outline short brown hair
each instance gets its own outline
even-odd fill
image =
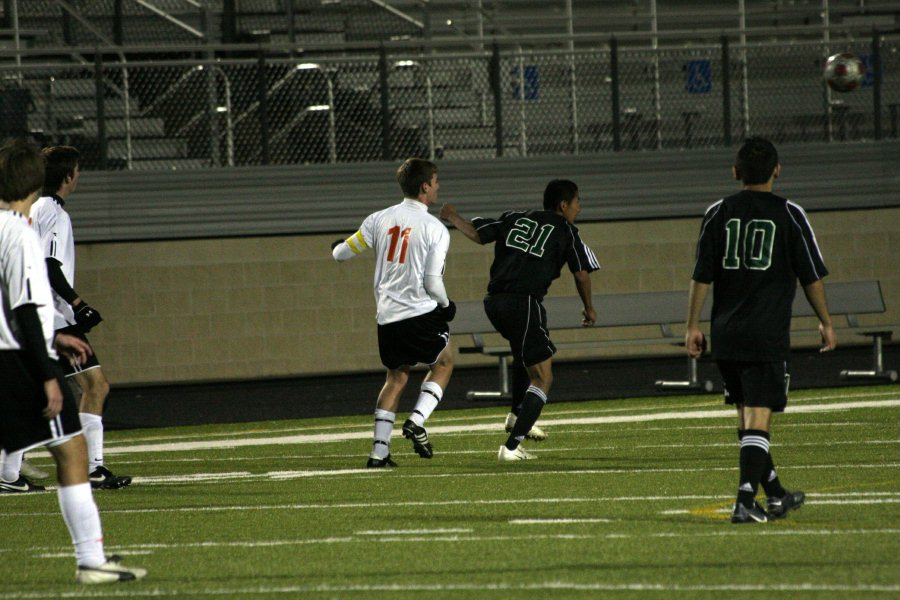
[[[69,177],[73,177],[75,169],[79,165],[80,153],[76,148],[69,146],[56,146],[45,148],[42,152],[46,160],[46,170],[43,185],[43,194],[48,195],[57,193],[65,181]]]
[[[424,159],[414,158],[408,158],[398,169],[397,174],[397,178],[401,188],[405,196],[411,198],[417,198],[424,183],[430,183],[435,173],[437,173],[437,166],[433,163]]]
[[[35,146],[23,139],[10,139],[0,149],[0,199],[6,202],[22,201],[34,192],[40,189],[43,183],[45,170],[43,158]]]

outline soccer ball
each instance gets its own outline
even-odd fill
[[[861,60],[855,55],[848,53],[839,53],[828,58],[825,65],[823,76],[825,81],[830,88],[838,92],[849,92],[855,90],[860,86],[865,75],[865,67]]]

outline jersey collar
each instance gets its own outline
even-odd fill
[[[406,206],[420,210],[426,211],[427,213],[428,208],[425,204],[415,199],[408,198],[404,198],[402,204]]]
[[[50,194],[49,197],[55,201],[60,207],[64,207],[65,203],[64,199],[63,199],[59,196],[56,194]]]

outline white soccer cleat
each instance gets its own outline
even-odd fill
[[[545,440],[548,436],[542,429],[535,424],[526,435],[526,439],[539,442]],[[518,417],[514,413],[510,412],[507,416],[506,420],[505,429],[506,433],[511,433]]]
[[[30,479],[35,480],[45,479],[49,477],[49,473],[33,465],[27,460],[23,460],[21,465],[20,472],[21,474]]]
[[[497,459],[501,462],[506,462],[537,459],[537,456],[529,453],[520,445],[514,450],[510,450],[505,447],[505,445],[501,445],[498,452]]]
[[[127,567],[121,564],[121,558],[117,556],[109,556],[104,564],[97,567],[92,567],[79,566],[76,572],[76,581],[83,584],[96,584],[111,583],[131,581],[142,579],[147,573],[146,569],[135,567]]]

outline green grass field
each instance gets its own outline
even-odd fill
[[[728,518],[738,479],[734,410],[722,406],[720,396],[672,396],[547,405],[541,421],[550,439],[525,445],[539,460],[498,465],[495,454],[503,439],[503,408],[437,411],[428,424],[436,455],[431,461],[418,458],[402,437],[392,441],[397,470],[371,472],[363,468],[370,447],[371,421],[368,416],[116,432],[108,433],[106,462],[116,472],[136,476],[130,489],[94,492],[102,516],[107,549],[150,571],[142,582],[102,587],[77,587],[71,545],[53,493],[0,496],[0,556],[4,584],[0,599],[74,597],[341,598],[723,598],[749,594],[761,598],[899,598],[900,592],[900,387],[864,387],[793,392],[788,412],[775,420],[772,452],[786,487],[807,491],[807,505],[784,520],[758,525],[731,525]],[[45,468],[52,464],[47,453],[32,453],[31,461]]]

